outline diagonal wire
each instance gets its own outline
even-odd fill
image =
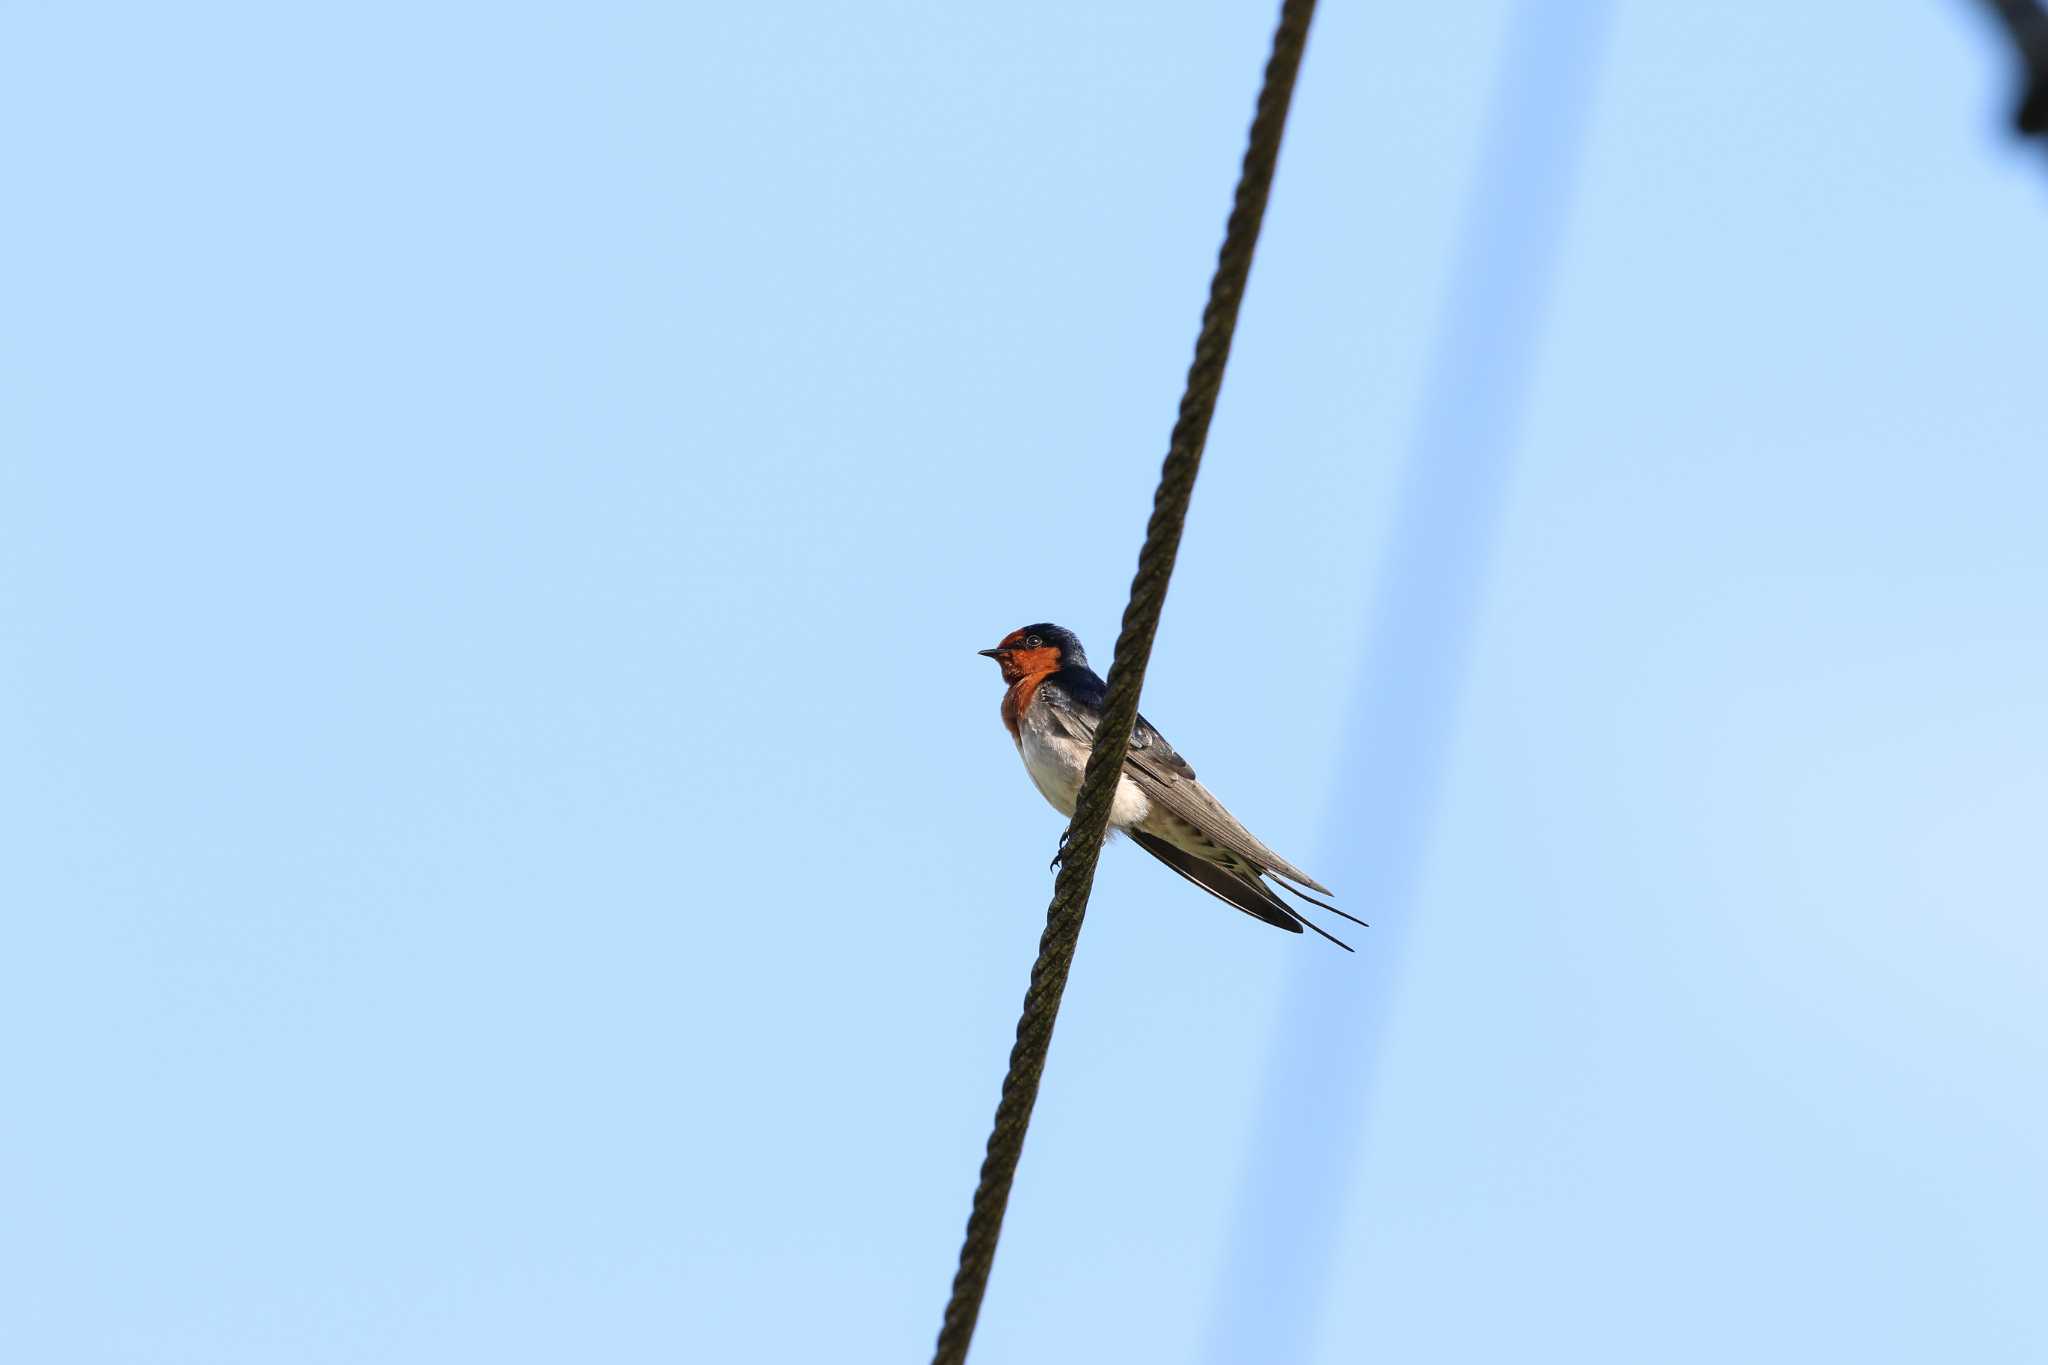
[[[960,1365],[970,1346],[1107,826],[1116,779],[1120,776],[1144,677],[1223,376],[1275,169],[1287,114],[1314,9],[1314,0],[1284,0],[1229,219],[1108,677],[1104,712],[1067,833],[1062,863],[1033,969],[935,1351],[933,1365]]]

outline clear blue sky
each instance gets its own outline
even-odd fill
[[[1062,620],[1108,658],[1273,19],[1268,6],[14,6],[0,22],[0,613],[0,1358],[85,1365],[918,1360],[930,1346],[1043,910],[1057,830],[997,725],[994,671],[972,652],[1026,620]],[[2048,161],[2004,140],[2009,58],[1969,3],[1897,6],[1620,6],[1609,37],[1404,929],[1359,931],[1361,962],[1223,910],[1125,847],[1106,857],[983,1320],[977,1363],[1199,1359],[1247,1165],[1267,1064],[1286,991],[1387,981],[1383,1028],[1314,1040],[1330,1060],[1373,1050],[1314,1360],[2037,1361],[2045,1358],[2047,811]],[[1345,740],[1373,671],[1366,631],[1511,6],[1328,6],[1319,22],[1145,705],[1247,823],[1312,870],[1345,861]],[[1372,881],[1338,887],[1371,920]]]

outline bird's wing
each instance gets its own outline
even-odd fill
[[[1184,851],[1158,837],[1131,829],[1128,836],[1139,846],[1187,880],[1234,907],[1266,923],[1299,935],[1305,926],[1348,952],[1352,947],[1290,909],[1271,889],[1256,877],[1233,871]]]
[[[1155,805],[1201,832],[1223,849],[1252,864],[1259,870],[1327,895],[1333,893],[1256,839],[1196,778],[1192,768],[1141,714],[1135,724],[1125,762],[1125,772]],[[1072,738],[1092,746],[1099,717],[1052,689],[1041,689],[1056,722]]]
[[[1227,903],[1267,923],[1294,933],[1301,933],[1303,921],[1262,882],[1248,878],[1191,854],[1156,836],[1133,830],[1127,832],[1135,843],[1189,881]]]

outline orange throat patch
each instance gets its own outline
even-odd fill
[[[1000,660],[1003,679],[1009,686],[1002,699],[1001,716],[1014,741],[1021,745],[1020,721],[1023,713],[1029,706],[1039,685],[1060,667],[1060,651],[1055,647],[1017,648],[1009,639],[1004,646],[1014,651]]]
[[[1053,670],[1049,669],[1021,677],[1006,690],[1001,703],[1001,713],[1003,721],[1014,741],[1021,745],[1020,721],[1023,714],[1030,705],[1038,688]]]

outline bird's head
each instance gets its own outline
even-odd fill
[[[1076,636],[1064,628],[1047,622],[1020,628],[1005,636],[998,646],[978,652],[997,661],[1005,682],[1014,683],[1024,678],[1050,673],[1068,665],[1087,666],[1085,652]]]

